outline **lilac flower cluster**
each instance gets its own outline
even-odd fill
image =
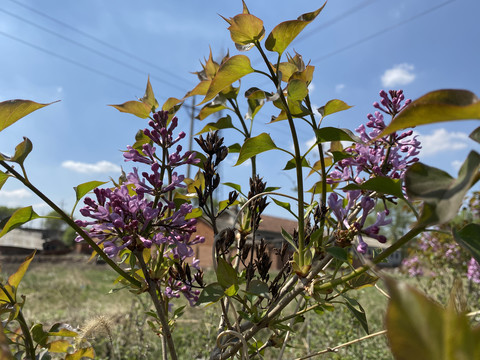
[[[389,92],[381,91],[381,105],[376,102],[372,105],[379,110],[372,114],[366,115],[369,121],[364,125],[360,125],[356,130],[362,141],[344,150],[350,156],[337,162],[333,171],[328,174],[327,183],[332,184],[343,182],[361,184],[368,178],[381,176],[396,179],[402,179],[408,166],[419,160],[415,156],[419,154],[420,143],[415,137],[411,138],[413,131],[408,131],[401,134],[393,133],[382,138],[376,139],[386,126],[381,111],[393,117],[412,101],[404,99],[403,90]],[[366,235],[383,243],[387,241],[385,236],[379,234],[380,227],[391,223],[391,219],[385,219],[388,214],[388,209],[377,213],[377,220],[372,226],[364,227],[366,218],[374,209],[376,201],[371,193],[363,193],[357,190],[347,191],[345,207],[344,202],[335,192],[329,196],[328,205],[335,215],[341,228],[348,230],[350,239],[357,234],[359,241],[357,252],[366,253],[367,246],[361,235]],[[372,129],[368,134],[366,128]]]
[[[403,269],[407,271],[410,277],[416,277],[421,276],[424,274],[423,269],[421,265],[419,257],[415,255],[407,258],[402,261],[402,265]]]
[[[185,177],[172,170],[183,164],[195,164],[199,162],[194,152],[188,151],[182,154],[182,147],[177,145],[173,154],[167,151],[186,135],[182,132],[174,139],[173,132],[179,122],[175,116],[168,125],[168,112],[161,111],[155,114],[149,123],[150,129],[146,129],[142,132],[152,141],[142,145],[141,151],[130,146],[124,154],[125,160],[149,165],[151,172],[142,172],[140,177],[138,168],[133,168],[133,172],[128,174],[124,183],[113,189],[94,189],[96,200],[86,196],[84,202],[86,206],[79,211],[83,216],[92,220],[77,220],[77,224],[87,228],[88,234],[101,245],[108,256],[113,257],[124,249],[139,252],[146,248],[151,248],[154,244],[165,251],[160,255],[174,262],[183,263],[192,257],[192,266],[199,271],[198,260],[194,258],[193,245],[205,241],[202,236],[191,237],[196,231],[196,219],[187,217],[192,211],[192,205],[187,203],[176,206],[171,195],[176,189],[186,187],[182,183]],[[199,291],[192,289],[192,281],[188,283],[168,278],[165,293],[166,297],[177,297],[181,291],[192,304],[198,299]],[[158,157],[155,145],[164,152]],[[77,237],[77,241],[81,241],[82,237]],[[163,161],[158,159],[168,159]]]
[[[467,278],[471,281],[480,284],[480,264],[472,257],[469,262],[468,264],[467,273]]]

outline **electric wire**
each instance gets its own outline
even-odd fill
[[[190,84],[190,82],[184,78],[153,63],[148,61],[141,57],[135,54],[113,45],[97,37],[79,29],[67,23],[57,19],[47,14],[29,6],[19,1],[15,0],[10,0],[10,2],[14,3],[30,11],[55,23],[71,30],[110,49],[122,54],[128,57],[151,67],[152,67],[165,74]]]

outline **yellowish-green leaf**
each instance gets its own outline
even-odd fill
[[[279,64],[279,71],[281,72],[282,76],[282,81],[284,82],[288,82],[290,78],[294,73],[298,71],[298,69],[296,65],[289,62],[283,62]],[[275,68],[272,64],[272,68],[275,69]]]
[[[67,353],[68,349],[72,346],[69,341],[65,340],[57,340],[47,344],[48,346],[49,352],[56,353]]]
[[[191,212],[186,215],[185,214],[185,219],[200,218],[203,214],[202,210],[199,208],[194,208]]]
[[[16,210],[7,222],[4,227],[0,233],[0,237],[4,236],[5,234],[14,229],[30,221],[41,217],[33,210],[32,206],[27,207]]]
[[[234,165],[236,166],[241,164],[247,160],[263,152],[268,151],[274,149],[278,149],[277,147],[271,138],[267,133],[263,133],[255,137],[247,139],[242,146],[237,163]]]
[[[213,122],[209,123],[199,132],[195,135],[199,135],[206,132],[230,128],[234,128],[231,118],[228,114],[226,117],[220,118],[217,122]]]
[[[6,181],[11,175],[9,175],[1,171],[0,172],[0,189],[2,188]]]
[[[308,177],[311,175],[321,171],[322,167],[322,164],[320,160],[319,160],[315,162],[311,168],[311,170],[307,176]],[[324,160],[326,168],[332,165],[333,163],[333,159],[330,157],[326,157]]]
[[[20,119],[34,111],[49,105],[55,103],[55,102],[43,104],[34,102],[29,100],[15,99],[17,100],[11,100],[0,102],[0,131],[2,131]]]
[[[115,108],[121,112],[132,114],[143,119],[149,117],[151,110],[150,106],[142,102],[138,101],[127,101],[127,102],[117,105],[109,105]]]
[[[326,4],[326,1],[322,7],[313,12],[303,14],[296,20],[292,20],[283,22],[276,26],[269,35],[266,40],[265,44],[266,50],[277,52],[280,56],[289,45],[302,30],[311,22],[316,18],[318,14],[322,11]]]
[[[9,285],[16,289],[17,289],[19,284],[27,270],[29,266],[35,255],[35,251],[25,259],[19,267],[17,271],[9,277],[8,282]]]
[[[90,348],[83,348],[79,349],[73,353],[72,354],[68,354],[65,358],[65,360],[80,360],[83,358],[89,358],[94,359],[95,357],[95,353],[93,348],[89,347]]]
[[[183,102],[181,101],[184,101],[173,97],[169,97],[162,106],[162,110],[170,112],[175,106]],[[177,110],[173,111],[176,112],[176,111]]]
[[[216,105],[210,104],[206,104],[200,111],[196,118],[200,120],[203,120],[212,114],[224,110],[228,108],[222,104],[214,104]]]
[[[203,80],[195,86],[195,88],[188,92],[184,97],[184,99],[188,97],[199,95],[205,96],[206,95],[211,83],[211,80]]]
[[[474,93],[466,90],[460,90],[447,89],[430,92],[415,100],[396,116],[388,126],[376,137],[379,138],[399,130],[426,124],[430,124],[447,121],[457,120],[480,119],[480,101]]]
[[[235,16],[226,21],[229,22],[230,26],[228,29],[230,33],[232,39],[236,44],[245,45],[254,45],[255,41],[259,41],[265,36],[265,31],[262,20],[253,15],[244,13]]]
[[[141,102],[149,106],[149,108],[153,111],[155,111],[156,107],[157,109],[159,105],[155,98],[151,84],[148,77],[147,84],[147,85],[144,97],[141,100]]]
[[[294,101],[302,100],[307,96],[308,92],[307,84],[303,81],[298,79],[294,79],[289,81],[287,89],[287,95],[289,100],[296,100]]]
[[[251,67],[250,60],[247,56],[241,55],[237,55],[232,57],[231,57],[222,64],[217,73],[212,81],[205,97],[199,105],[203,104],[211,100],[219,93],[230,85],[244,76],[253,72],[255,70]]]
[[[18,164],[22,165],[28,155],[32,150],[33,148],[33,144],[28,138],[24,137],[24,141],[23,141],[16,146],[14,155],[12,157],[8,157],[1,154],[0,155],[0,160],[4,160],[18,163]]]
[[[337,99],[333,99],[333,100],[328,101],[325,105],[319,108],[318,111],[321,115],[323,117],[338,112],[346,110],[352,107],[341,100]]]
[[[313,79],[313,75],[315,67],[314,66],[308,65],[302,72],[298,71],[292,74],[289,80],[291,80],[290,81],[295,79],[304,81],[307,85],[309,85]]]
[[[77,202],[79,200],[89,192],[98,187],[102,185],[107,183],[108,182],[94,181],[90,181],[85,183],[80,184],[74,188],[76,194],[76,198]]]

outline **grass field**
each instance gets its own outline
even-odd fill
[[[88,328],[93,329],[85,335],[94,346],[99,359],[161,359],[161,350],[160,339],[147,327],[145,312],[149,310],[149,302],[145,296],[137,296],[125,290],[111,292],[116,276],[107,266],[77,262],[62,262],[36,263],[34,260],[20,286],[19,293],[26,295],[24,314],[28,322],[41,322],[47,327],[56,322],[65,322],[76,328]],[[297,332],[289,339],[284,359],[290,359],[340,344],[365,335],[359,324],[344,305],[336,305],[335,310],[321,315],[312,312],[307,315],[304,321],[296,325]],[[174,329],[174,338],[180,359],[206,359],[215,340],[217,321],[217,309],[213,306],[205,308],[188,308]],[[386,339],[383,335],[344,348],[335,353],[329,353],[315,359],[387,359],[391,359]],[[370,287],[348,294],[357,299],[365,309],[369,324],[370,334],[383,329],[383,317],[388,300],[374,288]],[[423,286],[432,297],[444,301],[448,295],[448,284],[436,284],[422,281]],[[18,265],[4,265],[2,271],[3,279]],[[265,359],[275,359],[279,349],[274,349],[266,354]],[[468,300],[478,306],[478,292],[470,295]]]

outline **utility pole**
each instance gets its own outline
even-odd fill
[[[193,143],[193,139],[194,133],[193,135],[194,130],[195,110],[195,96],[193,96],[192,99],[191,115],[190,120],[190,124],[189,141],[188,150],[192,152]],[[187,170],[186,177],[190,179],[190,174],[191,164],[187,164]]]

